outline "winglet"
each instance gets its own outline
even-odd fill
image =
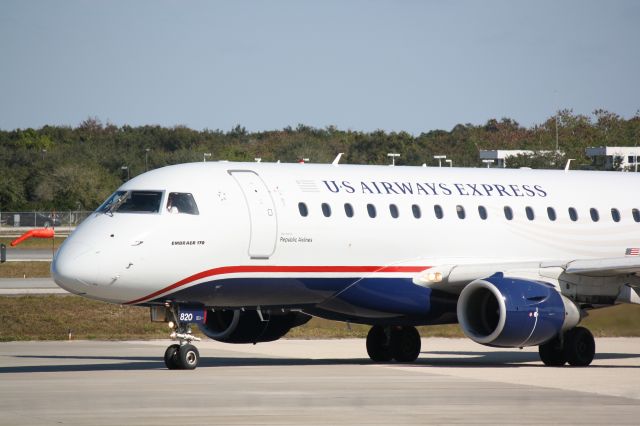
[[[336,166],[338,165],[341,158],[343,154],[344,153],[339,153],[334,160],[333,159],[332,165]]]

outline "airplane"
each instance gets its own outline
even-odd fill
[[[547,366],[589,366],[595,355],[595,340],[590,330],[578,325],[590,310],[622,303],[640,303],[640,175],[628,173],[549,170],[355,165],[337,164],[208,162],[174,165],[146,172],[124,183],[66,239],[54,257],[51,270],[56,284],[74,294],[113,303],[149,307],[152,321],[167,322],[175,342],[165,350],[164,361],[168,369],[196,369],[200,359],[191,326],[197,325],[205,336],[222,342],[251,344],[276,340],[313,317],[371,325],[366,340],[367,353],[373,362],[414,362],[422,351],[417,326],[459,323],[465,335],[479,344],[504,348],[538,346],[541,360]]]

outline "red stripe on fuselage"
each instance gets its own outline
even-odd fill
[[[150,300],[160,295],[200,279],[220,275],[240,273],[277,273],[281,272],[288,273],[391,273],[417,273],[430,268],[425,266],[388,266],[384,267],[376,266],[250,266],[233,266],[221,267],[208,270],[195,274],[144,297],[125,303],[126,304],[135,304]]]

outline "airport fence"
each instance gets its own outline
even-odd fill
[[[19,233],[26,228],[45,228],[49,227],[58,228],[62,233],[72,230],[93,212],[89,211],[45,211],[13,212],[6,212],[0,211],[0,233],[6,234]]]

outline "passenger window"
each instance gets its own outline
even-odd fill
[[[367,211],[370,218],[375,218],[376,216],[377,215],[375,206],[372,204],[367,204]]]
[[[459,205],[457,205],[456,208],[456,212],[459,219],[464,219],[465,217],[465,211],[463,206]]]
[[[344,206],[344,208],[346,216],[350,218],[354,216],[354,210],[351,204],[349,203],[345,203]]]
[[[535,216],[532,207],[528,206],[525,209],[526,214],[527,218],[531,221],[534,220]]]
[[[167,210],[171,213],[178,213],[185,214],[198,215],[199,213],[198,209],[192,194],[188,193],[181,193],[173,192],[169,194],[167,201]]]
[[[511,208],[512,207],[506,206],[504,208],[504,214],[506,219],[508,220],[512,220],[513,218],[513,212]]]
[[[416,219],[420,219],[421,217],[421,211],[420,206],[419,206],[415,204],[413,205],[412,206],[412,211],[413,215]]]
[[[390,204],[389,206],[389,210],[392,217],[394,218],[398,218],[399,216],[399,212],[398,207],[394,204]]]
[[[321,206],[322,212],[325,217],[330,217],[331,215],[331,209],[328,203],[322,203]]]
[[[599,220],[599,214],[597,210],[598,209],[592,208],[590,210],[590,215],[593,222],[598,222]]]
[[[299,212],[302,217],[307,217],[308,215],[308,209],[305,203],[301,202],[298,205]]]
[[[576,209],[572,207],[571,206],[568,210],[569,216],[571,220],[575,222],[576,221],[578,220],[578,215]]]
[[[611,211],[611,215],[614,222],[618,222],[622,219],[618,210],[614,208],[612,208]]]
[[[487,213],[487,211],[485,207],[480,205],[479,207],[478,205],[478,213],[480,217],[482,220],[486,220],[488,216]]]
[[[556,214],[555,209],[551,207],[548,207],[547,210],[548,217],[550,221],[555,221],[557,217]]]
[[[434,205],[434,212],[437,219],[442,219],[443,217],[443,211],[441,206],[439,205]]]
[[[635,208],[633,209],[632,210],[632,215],[634,219],[635,222],[640,222],[640,210],[639,210]]]

